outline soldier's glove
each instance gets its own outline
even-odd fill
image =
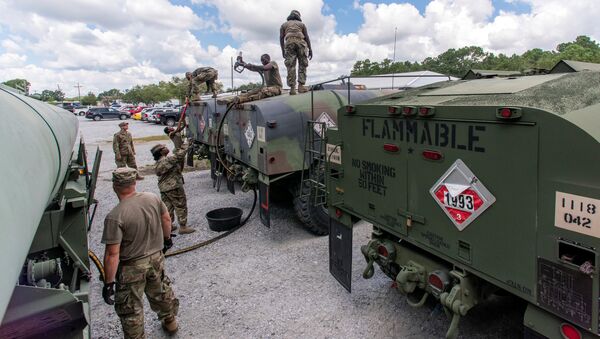
[[[110,298],[115,294],[115,287],[116,283],[114,282],[110,282],[112,283],[105,283],[102,292],[102,296],[106,304],[111,305],[115,304],[114,303],[114,299]]]
[[[312,50],[309,50],[308,55],[308,59],[311,60],[313,56]]]
[[[172,237],[167,238],[169,239],[164,239],[163,246],[163,254],[167,252],[173,245]]]

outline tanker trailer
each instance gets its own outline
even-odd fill
[[[11,124],[2,124],[0,136],[4,148],[5,160],[0,168],[0,179],[2,190],[0,201],[1,228],[4,235],[0,240],[0,260],[3,273],[0,279],[0,338],[23,338],[45,336],[59,338],[78,338],[89,337],[89,280],[91,276],[88,258],[87,234],[89,225],[88,206],[92,200],[99,160],[99,152],[94,163],[94,176],[88,172],[85,150],[82,140],[78,140],[78,120],[70,112],[18,94],[5,87],[0,87],[0,118]]]
[[[347,290],[351,290],[353,220],[362,219],[373,224],[372,239],[360,249],[367,262],[362,277],[373,277],[375,263],[414,307],[422,306],[428,298],[436,299],[452,319],[446,337],[457,337],[459,320],[493,294],[508,292],[528,302],[523,322],[526,335],[554,338],[596,338],[600,332],[599,309],[600,278],[596,268],[600,243],[600,72],[586,72],[448,82],[407,91],[363,104],[349,105],[338,112],[338,127],[328,131],[327,183],[330,224],[330,272]]]
[[[241,184],[242,192],[258,187],[260,202],[260,217],[263,224],[270,227],[270,193],[288,191],[293,196],[295,212],[309,231],[318,235],[328,234],[328,218],[323,196],[323,204],[319,204],[311,194],[309,187],[302,179],[303,173],[313,167],[318,166],[311,157],[305,156],[307,128],[312,139],[317,141],[325,136],[318,126],[335,126],[337,119],[337,109],[348,103],[348,99],[356,103],[379,97],[391,92],[364,90],[321,90],[292,96],[285,94],[278,96],[236,105],[224,116],[216,135],[223,135],[224,156],[220,155],[229,190],[235,192],[234,183]],[[307,122],[312,120],[322,124],[308,127]],[[325,175],[323,167],[321,178]]]

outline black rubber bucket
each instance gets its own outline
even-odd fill
[[[229,207],[225,208],[221,208],[209,211],[206,215],[209,227],[211,230],[219,232],[228,231],[234,228],[240,224],[242,215],[243,213],[241,209],[233,207]]]

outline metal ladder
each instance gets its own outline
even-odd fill
[[[305,134],[305,139],[303,164],[309,164],[308,171],[302,171],[302,188],[306,187],[310,188],[306,192],[301,188],[301,198],[314,198],[314,206],[325,205],[327,197],[327,189],[324,181],[325,177],[325,169],[326,138],[325,134],[326,128],[326,123],[310,120],[307,123],[307,128]]]

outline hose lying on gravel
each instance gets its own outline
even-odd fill
[[[170,257],[189,252],[196,249],[206,246],[215,242],[231,234],[242,227],[249,219],[253,213],[256,205],[257,199],[257,193],[255,188],[253,191],[254,197],[252,207],[250,211],[244,220],[240,222],[240,224],[234,228],[230,230],[212,238],[198,243],[188,247],[171,252],[165,254],[165,257]],[[88,255],[97,268],[100,273],[100,277],[103,282],[105,281],[105,272],[102,263],[93,251],[88,250]]]

